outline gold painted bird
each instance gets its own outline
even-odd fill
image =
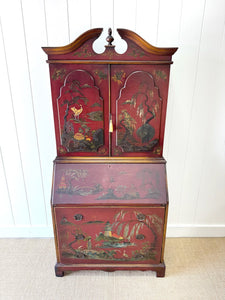
[[[74,114],[74,118],[75,120],[79,120],[79,115],[82,113],[83,109],[82,105],[80,104],[79,103],[80,107],[79,109],[74,108],[76,107],[71,107],[71,111],[72,110]]]

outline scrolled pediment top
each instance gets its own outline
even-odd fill
[[[130,30],[119,28],[117,30],[122,39],[126,40],[125,41],[129,40],[131,41],[140,47],[145,51],[150,54],[164,56],[171,56],[176,52],[178,48],[164,48],[156,47],[152,45],[146,41],[144,39],[134,32]]]
[[[54,55],[61,54],[68,54],[76,50],[87,41],[91,39],[97,39],[101,34],[103,30],[103,28],[94,28],[96,29],[91,29],[87,31],[82,34],[76,39],[71,43],[67,45],[59,47],[42,47],[43,51],[47,54],[49,55],[56,54]]]
[[[94,28],[96,29],[91,29],[85,32],[72,42],[64,46],[58,47],[42,47],[43,51],[47,54],[51,56],[52,55],[63,55],[73,53],[83,45],[86,43],[89,44],[89,49],[91,53],[90,56],[98,55],[93,51],[91,44],[88,41],[92,40],[92,44],[101,34],[104,28]],[[137,34],[131,30],[119,28],[117,30],[121,38],[126,41],[129,48],[129,44],[134,44],[138,47],[142,49],[147,54],[155,56],[172,56],[176,52],[178,48],[164,48],[156,47],[150,44]],[[111,29],[109,29],[107,40],[108,44],[109,45],[105,46],[107,50],[112,52],[111,55],[115,54],[117,56],[119,55],[114,50],[115,45],[112,45],[113,38]],[[102,54],[104,55],[109,52]]]

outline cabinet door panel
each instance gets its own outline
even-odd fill
[[[94,155],[107,155],[109,139],[107,132],[108,132],[108,82],[107,67],[98,65],[90,66],[66,64],[62,65],[56,64],[50,66],[52,81],[53,104],[55,121],[57,145],[58,155],[83,155],[87,156]]]
[[[137,65],[125,66],[112,66],[111,73],[112,97],[112,103],[115,103],[115,107],[111,106],[114,119],[115,129],[113,133],[112,151],[113,155],[132,156],[144,155],[153,156],[162,156],[162,146],[164,130],[164,121],[163,113],[165,114],[167,95],[167,88],[168,66],[162,66],[150,66],[146,65],[141,67]]]
[[[117,264],[122,263],[132,264],[135,263],[148,263],[155,264],[160,262],[164,223],[165,207],[139,207],[135,208],[121,207],[116,208],[104,207],[91,208],[77,207],[64,208],[56,207],[55,209],[57,229],[57,233],[60,262],[65,264],[82,263],[112,262]]]

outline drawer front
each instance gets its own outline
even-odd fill
[[[83,263],[111,262],[116,263],[148,263],[155,264],[160,262],[161,253],[164,228],[164,223],[165,207],[134,207],[130,208],[126,207],[65,207],[56,207],[54,210],[56,226],[59,256],[60,262],[64,264]]]

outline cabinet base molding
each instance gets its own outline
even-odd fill
[[[62,277],[64,276],[64,272],[70,271],[91,270],[100,270],[108,272],[112,272],[120,270],[145,271],[152,271],[156,272],[156,276],[159,277],[164,277],[165,273],[166,267],[164,262],[157,264],[117,264],[119,265],[111,264],[73,264],[69,265],[58,263],[56,263],[55,268],[55,275],[58,277]]]

